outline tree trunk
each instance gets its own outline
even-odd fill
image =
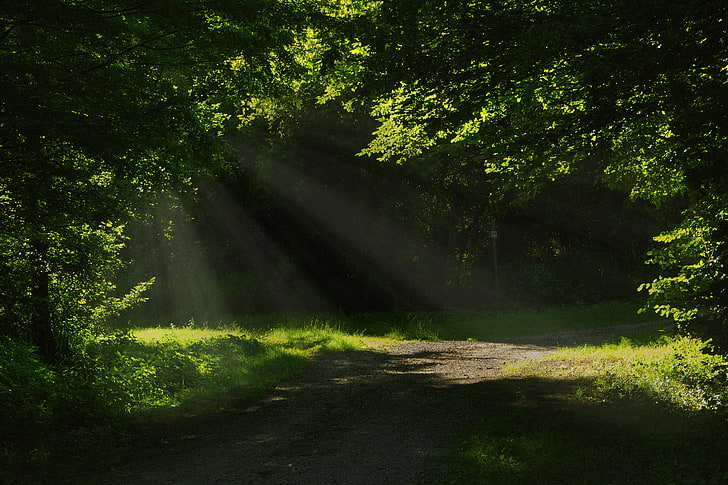
[[[30,332],[32,344],[36,346],[41,357],[48,364],[54,364],[58,362],[59,356],[58,346],[52,328],[52,312],[49,287],[50,279],[50,272],[47,261],[48,247],[47,241],[36,239],[31,242],[31,299],[33,307],[33,312],[30,322]]]

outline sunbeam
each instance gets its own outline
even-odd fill
[[[172,210],[161,203],[156,210],[157,227],[151,227],[149,237],[157,239],[153,243],[159,252],[151,259],[157,279],[156,283],[165,289],[160,292],[162,297],[157,306],[164,309],[163,313],[178,320],[205,320],[210,315],[223,315],[228,313],[227,305],[222,290],[220,278],[214,268],[215,264],[206,250],[197,228],[193,221],[180,209]]]
[[[239,201],[234,198],[223,184],[209,180],[199,189],[205,203],[212,211],[218,223],[215,227],[218,231],[217,237],[230,245],[231,257],[237,260],[232,262],[232,268],[248,270],[260,284],[268,285],[268,299],[273,300],[267,305],[249,296],[241,298],[238,287],[238,297],[233,290],[230,298],[239,300],[231,306],[246,312],[275,309],[315,308],[329,310],[334,308],[327,299],[301,270],[289,262],[286,254]],[[236,275],[229,274],[230,282],[234,284]]]
[[[423,275],[437,276],[439,280],[454,270],[443,252],[432,246],[426,247],[410,230],[359,202],[339,188],[323,182],[299,169],[285,163],[272,161],[267,173],[267,181],[281,200],[285,201],[287,209],[314,231],[325,234],[330,250],[341,254],[372,274],[379,275],[389,282],[389,290],[394,293],[395,299],[401,299],[402,304],[417,304],[429,307],[441,307],[447,303],[440,289]],[[417,262],[413,261],[413,255],[419,255]]]

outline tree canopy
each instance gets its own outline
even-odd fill
[[[207,236],[199,246],[216,255],[220,269],[229,269],[241,250],[228,241],[271,241],[269,277],[279,286],[289,261],[302,266],[330,292],[344,292],[393,295],[389,304],[441,299],[447,292],[468,288],[472,299],[493,300],[489,234],[496,221],[512,239],[504,254],[512,269],[530,267],[532,284],[553,290],[532,268],[551,257],[550,283],[562,274],[616,275],[639,258],[645,234],[654,229],[658,245],[648,258],[660,269],[657,277],[643,285],[656,311],[685,323],[701,318],[725,324],[728,290],[726,281],[728,89],[728,6],[717,0],[659,1],[525,1],[476,2],[468,0],[189,1],[57,0],[32,4],[9,0],[0,9],[0,218],[0,332],[31,340],[48,361],[54,361],[104,319],[139,300],[156,274],[141,270],[144,282],[116,291],[113,275],[124,259],[125,224],[152,217],[160,194],[198,197],[187,218],[212,235],[228,231],[228,239]],[[600,227],[607,224],[616,244],[601,243]],[[248,262],[233,267],[242,274],[261,266]],[[224,190],[228,217],[218,215]],[[656,219],[682,210],[679,221]],[[245,234],[229,228],[250,226]]]
[[[0,142],[2,153],[0,180],[0,246],[4,292],[1,319],[6,331],[28,333],[47,359],[56,359],[61,352],[60,342],[88,330],[95,314],[126,303],[107,294],[114,287],[109,279],[122,239],[121,227],[163,191],[182,191],[196,172],[209,170],[223,159],[222,131],[233,114],[239,96],[263,89],[271,73],[270,58],[283,55],[302,14],[288,3],[273,1],[249,2],[198,2],[54,1],[31,4],[9,1],[0,8],[2,31],[0,38]]]
[[[685,322],[698,316],[724,320],[726,311],[725,272],[725,235],[728,186],[725,149],[728,133],[728,39],[725,26],[728,8],[722,1],[683,2],[539,2],[384,2],[378,18],[370,70],[381,86],[373,112],[381,122],[366,152],[382,159],[410,164],[431,152],[444,157],[456,152],[465,153],[466,164],[478,164],[500,199],[506,202],[528,200],[545,185],[560,179],[579,177],[627,192],[633,198],[643,198],[658,204],[677,198],[687,199],[683,224],[656,240],[666,245],[654,252],[651,261],[663,266],[663,276],[645,285],[658,312]]]

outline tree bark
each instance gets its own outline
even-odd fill
[[[31,299],[33,307],[33,312],[30,322],[30,330],[31,342],[36,347],[41,358],[48,364],[54,364],[58,362],[59,358],[58,346],[52,328],[52,310],[50,298],[50,272],[47,260],[49,246],[47,242],[39,238],[31,241]]]

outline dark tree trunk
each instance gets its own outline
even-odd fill
[[[36,239],[31,242],[31,295],[33,307],[33,312],[30,323],[30,332],[32,344],[36,346],[41,357],[47,364],[54,364],[58,362],[59,356],[58,346],[52,328],[52,314],[49,285],[50,281],[50,273],[47,260],[48,250],[48,245],[46,241]]]

